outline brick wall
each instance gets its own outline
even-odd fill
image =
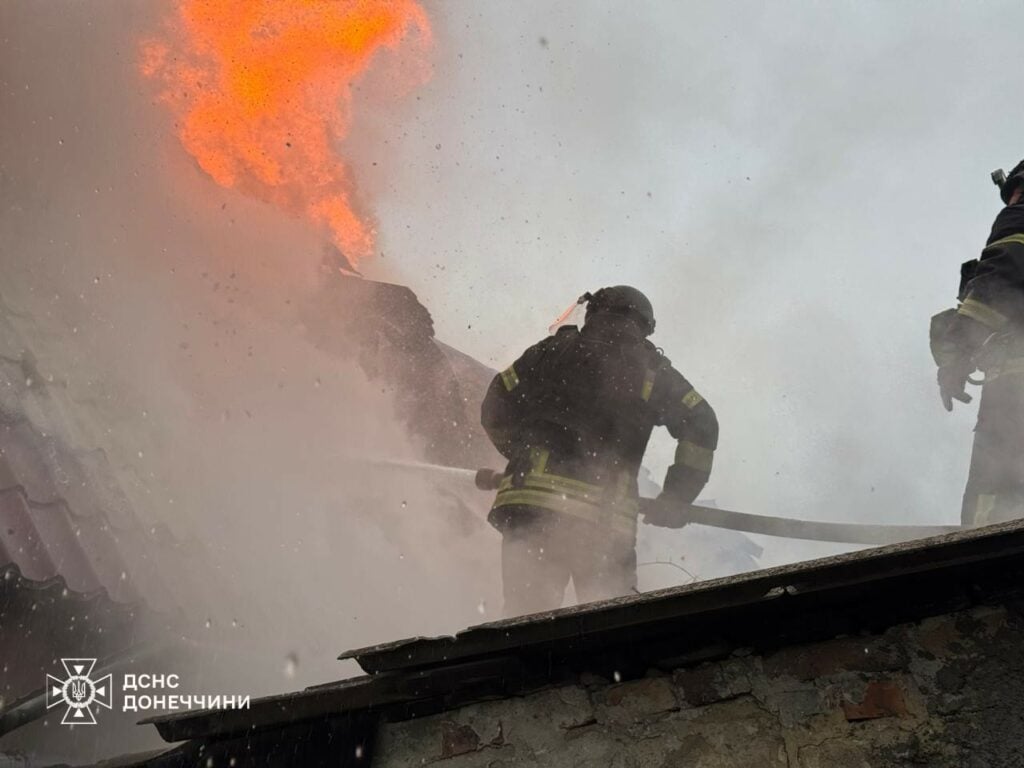
[[[584,675],[576,685],[553,688],[522,697],[481,703],[421,719],[384,724],[379,731],[374,766],[392,768],[438,764],[444,768],[510,768],[522,766],[575,766],[723,768],[727,767],[852,768],[915,766],[971,768],[1024,765],[1024,605],[972,609],[890,629],[883,634],[841,638],[764,653],[739,652],[721,660],[683,669],[650,672],[646,678],[620,682]]]

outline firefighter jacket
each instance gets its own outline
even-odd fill
[[[979,258],[962,264],[958,307],[939,314],[932,318],[931,347],[936,363],[942,367],[963,358],[974,358],[977,365],[991,378],[1024,366],[1024,266],[1024,205],[1006,206],[996,218],[990,236]]]
[[[939,366],[960,366],[966,371],[981,368],[984,377],[967,484],[962,502],[962,520],[965,525],[980,525],[1012,519],[1024,514],[1024,205],[1006,206],[996,218],[988,241],[979,258],[962,265],[958,306],[934,317],[932,321],[932,353]]]
[[[582,330],[570,325],[529,348],[520,358],[493,379],[482,405],[482,425],[497,448],[509,461],[492,509],[491,523],[503,530],[526,506],[568,515],[634,535],[638,509],[637,476],[653,427],[663,425],[678,442],[674,463],[668,470],[662,495],[686,504],[694,500],[709,478],[718,438],[718,420],[709,404],[654,346],[628,324],[603,316],[590,319]]]

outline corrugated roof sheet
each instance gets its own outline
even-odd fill
[[[41,370],[32,347],[46,346],[30,316],[15,312],[0,299],[0,568],[15,565],[22,581],[47,583],[59,577],[68,589],[83,594],[103,593],[112,601],[128,604],[142,603],[154,612],[173,613],[203,591],[192,582],[204,573],[205,553],[200,541],[179,541],[165,526],[147,519],[122,490],[122,472],[113,467],[95,437],[101,426],[91,421],[89,404],[74,402],[65,382]]]
[[[194,560],[194,554],[160,525],[144,528],[139,521],[126,515],[118,515],[116,525],[94,495],[90,478],[73,454],[61,448],[56,438],[41,436],[28,422],[4,423],[0,413],[0,565],[15,564],[24,578],[42,582],[61,576],[69,589],[86,594],[102,590],[114,601],[125,603],[143,602],[157,612],[171,612],[181,608],[160,570],[160,562]],[[61,481],[54,478],[57,472],[64,474]]]

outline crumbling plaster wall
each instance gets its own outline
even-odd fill
[[[1024,620],[1020,605],[980,608],[892,628],[881,635],[842,638],[786,648],[766,655],[739,652],[726,659],[619,683],[585,675],[577,685],[554,688],[523,697],[487,702],[416,720],[384,724],[379,732],[374,765],[394,768],[438,763],[445,768],[511,768],[521,766],[574,766],[723,768],[727,767],[852,768],[914,766],[976,768],[1024,764]]]

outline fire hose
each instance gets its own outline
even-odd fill
[[[662,519],[667,515],[685,522],[749,533],[794,539],[875,546],[884,545],[941,535],[960,530],[960,525],[905,525],[827,522],[747,513],[696,504],[675,504],[668,501],[641,497],[640,512],[645,518]],[[374,463],[437,474],[441,473],[472,480],[479,490],[496,490],[505,473],[491,469],[475,470],[414,462],[383,460]]]
[[[746,513],[694,504],[676,504],[649,498],[640,498],[640,511],[643,516],[660,517],[666,511],[673,513],[686,522],[751,533],[798,539],[869,545],[881,545],[945,534],[960,529],[956,526],[885,525],[841,523],[803,520]],[[501,472],[490,469],[480,469],[475,473],[474,480],[476,487],[482,490],[496,490],[504,476]]]

